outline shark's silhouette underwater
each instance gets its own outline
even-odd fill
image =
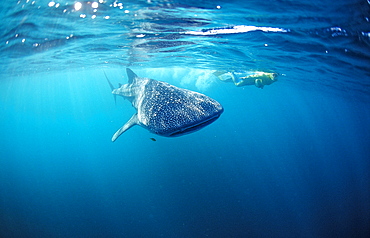
[[[220,117],[223,111],[223,107],[215,100],[205,95],[192,91],[176,87],[165,82],[159,81],[152,79],[139,77],[131,70],[127,67],[128,84],[120,85],[119,89],[114,87],[107,78],[109,84],[112,90],[112,94],[121,96],[129,100],[137,111],[112,137],[112,141],[115,141],[119,136],[130,128],[135,125],[139,125],[151,132],[158,135],[168,137],[175,137],[194,132],[210,124]]]

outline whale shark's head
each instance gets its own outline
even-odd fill
[[[137,100],[138,118],[142,126],[146,127],[150,132],[167,137],[175,137],[191,133],[201,129],[215,121],[222,114],[224,109],[220,103],[213,99],[203,94],[188,90],[179,88],[164,82],[153,80],[145,87],[145,91],[142,100]]]

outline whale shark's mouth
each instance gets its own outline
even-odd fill
[[[210,124],[219,118],[221,114],[219,114],[215,116],[197,124],[194,124],[190,126],[177,131],[172,133],[167,136],[169,137],[175,137],[180,136],[194,132],[201,129],[206,126]]]

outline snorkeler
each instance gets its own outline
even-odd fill
[[[269,85],[277,81],[277,73],[272,73],[257,71],[235,71],[231,72],[223,71],[216,71],[212,73],[222,81],[228,82],[232,82],[238,87],[249,85],[254,85],[259,88],[263,89],[264,85]]]

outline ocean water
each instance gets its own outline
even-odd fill
[[[8,0],[0,2],[0,57],[0,237],[242,237],[370,237],[370,2],[366,0],[312,1],[269,0],[263,1],[192,1],[153,0],[129,1],[81,1]],[[206,94],[220,102],[225,110],[218,120],[201,130],[181,137],[171,138],[157,136],[138,126],[131,128],[112,143],[112,134],[127,121],[135,111],[128,101],[118,97],[116,105],[103,73],[116,85],[127,82],[126,68],[132,69],[137,75],[167,82],[177,86]],[[236,87],[233,83],[223,82],[212,74],[215,70],[276,72],[278,81],[261,89],[254,86]]]

